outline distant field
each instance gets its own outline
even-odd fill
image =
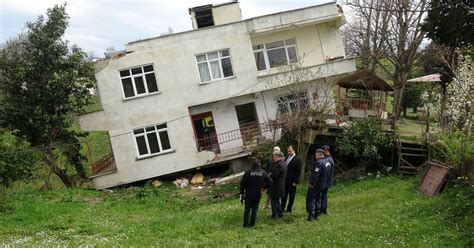
[[[340,183],[331,190],[329,214],[311,223],[305,221],[304,199],[305,187],[299,187],[294,212],[279,220],[270,219],[270,211],[261,207],[256,227],[252,229],[245,229],[241,227],[243,208],[237,198],[211,198],[221,192],[238,190],[236,185],[197,191],[176,189],[174,185],[168,184],[156,189],[146,186],[142,188],[133,187],[116,189],[110,192],[101,192],[83,189],[59,189],[39,192],[29,187],[17,188],[8,192],[7,210],[0,212],[0,246],[10,245],[19,246],[45,247],[60,246],[161,246],[165,247],[202,246],[220,247],[227,246],[276,246],[283,247],[294,246],[323,247],[346,246],[400,247],[404,246],[419,247],[455,246],[459,247],[468,246],[469,239],[462,235],[454,224],[449,224],[448,217],[450,210],[447,206],[456,199],[444,194],[433,198],[422,197],[415,189],[416,181],[395,177],[385,177],[354,182]]]

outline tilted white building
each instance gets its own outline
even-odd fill
[[[323,79],[354,71],[355,67],[354,59],[346,57],[339,27],[345,23],[345,18],[335,2],[277,13],[243,20],[238,2],[234,1],[226,4],[202,6],[190,9],[194,30],[126,43],[126,54],[100,62],[96,75],[97,85],[102,111],[80,116],[80,123],[83,130],[92,131],[108,131],[117,169],[92,176],[94,185],[98,189],[124,184],[248,156],[248,151],[245,146],[249,140],[271,135],[263,124],[276,117],[279,111],[290,111],[310,101],[317,101],[318,92],[303,92],[305,99],[296,101],[282,85],[268,84],[269,80],[281,76],[282,72],[278,67],[299,59],[306,70],[314,71],[320,87],[332,87],[332,80]]]

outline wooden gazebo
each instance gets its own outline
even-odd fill
[[[366,118],[370,116],[378,117],[385,120],[387,117],[386,107],[387,95],[389,91],[393,91],[393,88],[384,80],[378,76],[371,70],[364,69],[342,78],[337,81],[338,89],[338,112],[341,115],[347,116],[351,118]]]

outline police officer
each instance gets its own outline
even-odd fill
[[[256,222],[258,208],[261,197],[261,191],[268,187],[272,185],[272,180],[269,176],[267,172],[262,169],[260,162],[256,160],[253,164],[251,170],[246,171],[241,181],[240,186],[240,196],[241,202],[245,201],[245,208],[243,218],[243,227],[246,228],[253,227]]]
[[[324,151],[325,161],[324,160],[326,175],[326,184],[325,188],[321,192],[321,203],[319,211],[320,213],[327,214],[327,208],[328,196],[327,198],[328,191],[332,184],[332,181],[334,173],[334,168],[335,166],[334,161],[331,155],[330,154],[330,147],[327,145],[325,145],[320,148]]]
[[[325,187],[326,182],[325,173],[324,155],[324,151],[320,149],[316,149],[315,160],[313,164],[313,168],[311,169],[308,182],[308,186],[306,198],[306,210],[308,213],[307,221],[311,221],[318,218],[318,213],[316,210],[317,205],[315,206],[317,202],[320,195],[321,190]]]

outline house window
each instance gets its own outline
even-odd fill
[[[297,56],[295,38],[290,39],[268,43],[253,46],[254,53],[256,65],[259,71],[284,65],[288,65],[289,62],[297,62]]]
[[[155,76],[153,65],[147,65],[133,68],[120,71],[120,75],[124,94],[125,98],[129,98],[137,96],[146,95],[154,92],[158,92],[157,82]]]
[[[233,76],[233,71],[230,56],[229,49],[213,52],[197,55],[196,59],[199,71],[200,77],[201,82],[206,82],[229,77]]]
[[[310,100],[307,93],[306,92],[303,92],[299,93],[291,94],[283,96],[277,98],[278,110],[279,114],[290,113],[294,113],[298,111],[304,110],[309,108],[310,104]]]
[[[158,154],[172,150],[168,133],[167,124],[161,124],[159,125],[146,127],[133,130],[134,136],[137,146],[139,157],[142,157],[151,155]]]

